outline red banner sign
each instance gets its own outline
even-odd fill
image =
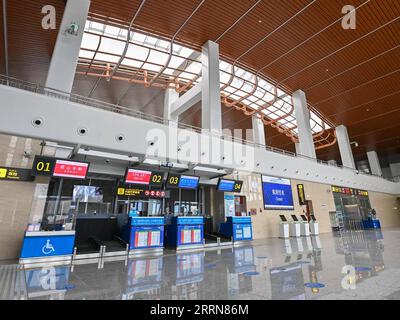
[[[128,169],[125,182],[127,184],[131,184],[148,185],[150,184],[152,172],[150,171],[137,170],[133,169]]]
[[[56,177],[70,178],[85,179],[88,171],[89,164],[87,163],[81,162],[77,162],[62,160],[57,160],[54,169],[53,176]]]

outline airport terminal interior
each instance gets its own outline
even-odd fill
[[[396,0],[163,0],[1,0],[0,17],[0,300],[400,300],[400,2]]]

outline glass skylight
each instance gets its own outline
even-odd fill
[[[125,56],[115,74],[117,79],[147,83],[152,80],[155,75],[162,72],[157,80],[152,84],[165,88],[172,85],[187,88],[201,82],[201,68],[200,53],[186,47],[177,44],[173,45],[172,56],[167,66],[166,65],[169,59],[170,42],[160,38],[135,31],[130,33],[130,42]],[[292,106],[292,97],[281,90],[276,89],[276,99],[274,85],[257,75],[244,69],[221,60],[220,65],[220,85],[224,103],[229,107],[244,108],[248,111],[255,110],[261,115],[276,121],[283,128],[297,135],[297,125]],[[107,76],[119,60],[124,51],[127,34],[127,29],[87,20],[85,27],[79,58],[78,73],[96,76]],[[330,128],[318,115],[311,111],[310,125],[314,134]]]

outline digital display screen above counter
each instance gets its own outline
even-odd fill
[[[86,179],[87,173],[88,173],[89,163],[64,160],[56,160],[54,167],[53,176],[54,177],[66,178],[81,179]]]
[[[200,177],[196,176],[192,176],[176,174],[171,173],[168,175],[167,184],[167,188],[171,188],[192,189],[197,189],[199,184],[199,181]]]
[[[127,171],[125,177],[125,183],[128,184],[143,185],[150,186],[148,185],[157,186],[161,186],[163,182],[164,174],[163,172],[148,171],[144,170],[132,169],[127,169]]]
[[[179,183],[179,188],[186,189],[197,189],[199,184],[199,180],[200,178],[196,176],[191,176],[181,175]]]
[[[229,192],[235,192],[240,193],[242,188],[243,182],[244,181],[235,180],[223,179],[219,179],[218,183],[217,188],[218,191]]]
[[[89,163],[85,162],[67,160],[63,159],[59,159],[51,157],[40,156],[36,155],[33,162],[32,171],[32,175],[36,176],[39,175],[49,176],[63,178],[82,179],[86,179],[87,174],[89,169]]]

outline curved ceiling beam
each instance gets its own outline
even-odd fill
[[[120,58],[107,79],[109,82],[114,75],[124,59],[128,49],[130,41],[131,34],[131,30],[134,22],[144,6],[144,5],[146,2],[146,0],[142,0],[135,14],[130,23],[127,33],[127,37],[124,49],[122,54]]]
[[[150,80],[149,85],[150,87],[158,78],[167,68],[172,58],[173,48],[176,37],[184,27],[196,13],[199,10],[206,0],[202,0],[197,6],[191,14],[186,19],[184,22],[178,29],[174,34],[171,40],[170,45],[169,55],[167,60],[166,62],[160,71]]]

